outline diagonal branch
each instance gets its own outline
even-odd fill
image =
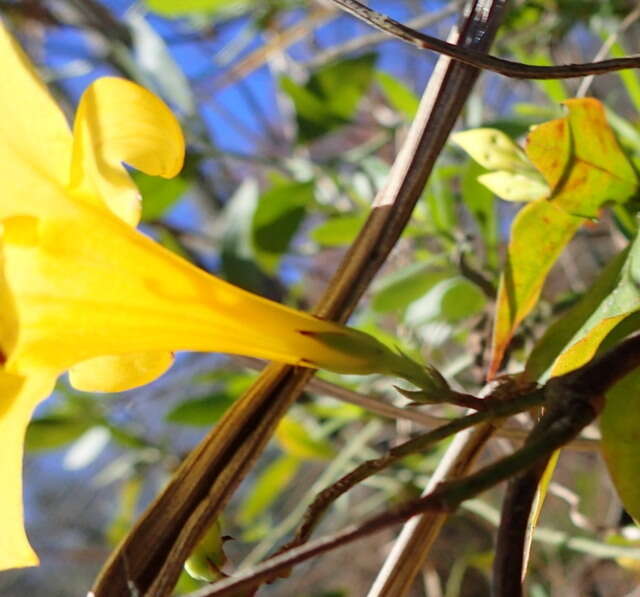
[[[368,594],[369,597],[402,597],[410,591],[414,580],[421,570],[434,542],[448,518],[448,513],[433,510],[411,520],[404,525],[390,553],[387,557]],[[493,422],[487,422],[457,435],[447,450],[425,490],[423,494],[428,494],[442,481],[461,477],[468,471],[486,443],[493,435],[497,427]],[[476,50],[484,51],[488,50],[505,7],[505,2],[500,1],[482,0],[473,3],[472,7],[474,14],[485,15],[486,23],[485,27],[464,27],[459,36],[454,33],[451,37],[452,42],[458,41]],[[447,57],[441,57],[438,64],[447,65],[448,76],[457,80],[461,87],[470,87],[478,71],[460,62],[451,62]]]
[[[456,419],[429,432],[422,434],[391,449],[381,457],[365,461],[321,492],[317,496],[306,512],[301,525],[292,541],[282,548],[280,553],[296,547],[307,541],[322,516],[333,502],[360,482],[381,471],[409,455],[423,452],[434,444],[464,430],[489,420],[508,417],[541,405],[545,395],[539,391],[534,391],[521,396],[517,396],[507,400],[486,400],[488,406],[485,410]]]
[[[629,57],[605,60],[591,63],[554,66],[534,66],[498,58],[470,48],[466,48],[455,45],[415,30],[385,15],[369,8],[356,0],[330,0],[345,10],[373,27],[423,50],[431,50],[480,69],[492,71],[511,78],[524,79],[565,79],[604,74],[609,72],[640,67],[640,55],[633,55]]]

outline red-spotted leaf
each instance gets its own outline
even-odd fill
[[[526,152],[530,160],[540,171],[553,191],[550,198],[556,205],[573,214],[588,217],[595,217],[603,204],[609,201],[623,202],[635,193],[638,181],[635,172],[620,147],[606,120],[603,104],[592,98],[568,100],[564,103],[569,112],[565,118],[552,121],[534,128],[527,139]]]
[[[501,280],[497,302],[489,377],[493,377],[499,368],[506,349],[516,328],[536,304],[548,272],[581,223],[583,217],[595,217],[602,206],[609,202],[624,202],[637,191],[638,182],[635,172],[620,148],[606,120],[602,104],[596,100],[588,98],[564,102],[568,111],[567,116],[541,125],[533,129],[527,140],[526,149],[527,156],[544,177],[551,190],[550,197],[526,205],[514,220],[505,268]]]

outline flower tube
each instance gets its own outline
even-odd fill
[[[58,377],[67,370],[75,388],[91,391],[121,391],[152,381],[169,368],[175,350],[210,351],[249,355],[285,363],[355,373],[393,370],[399,357],[367,335],[278,304],[235,287],[193,266],[134,229],[140,217],[140,196],[122,163],[152,175],[173,177],[181,170],[185,147],[180,126],[164,102],[142,88],[121,78],[100,78],[87,89],[80,100],[72,130],[21,49],[0,23],[0,64],[4,79],[0,88],[0,301],[0,484],[0,569],[33,565],[38,562],[23,529],[21,473],[24,431],[36,405],[51,393]]]

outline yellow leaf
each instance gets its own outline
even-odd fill
[[[548,197],[550,190],[546,183],[536,174],[526,174],[514,173],[502,170],[488,173],[479,176],[478,180],[496,195],[504,200],[518,202],[529,202]]]
[[[500,130],[488,128],[478,128],[456,133],[451,136],[451,140],[462,147],[474,160],[488,170],[502,170],[510,172],[519,172],[523,170],[531,169],[531,165],[528,161],[522,149]]]
[[[565,212],[546,200],[540,200],[528,204],[519,212],[513,223],[505,268],[501,278],[498,294],[492,344],[492,357],[488,374],[490,378],[495,375],[500,365],[507,346],[516,328],[537,302],[540,293],[547,274],[564,248],[581,224],[582,220]]]

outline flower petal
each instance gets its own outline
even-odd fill
[[[48,375],[35,376],[27,378],[0,371],[0,483],[2,487],[0,496],[0,570],[37,565],[39,560],[30,545],[24,529],[22,485],[22,466],[24,434],[32,413],[36,405],[52,391],[55,379]]]
[[[140,198],[138,190],[125,169],[123,162],[148,174],[170,178],[176,175],[182,167],[185,149],[184,140],[180,126],[168,107],[158,98],[143,88],[124,79],[105,77],[94,82],[83,94],[75,117],[70,183],[72,190],[93,203],[100,199],[117,215],[131,225],[137,224],[140,212]]]
[[[2,181],[2,199],[0,203],[0,218],[21,213],[38,213],[53,205],[49,200],[56,190],[66,184],[70,167],[72,136],[64,116],[35,72],[28,59],[0,22],[0,69],[2,73],[2,83],[0,89],[0,177]]]
[[[72,367],[69,372],[69,379],[72,386],[81,391],[94,392],[120,392],[149,383],[165,373],[173,363],[172,352],[151,352],[137,353],[115,356],[98,357],[84,361]]]

